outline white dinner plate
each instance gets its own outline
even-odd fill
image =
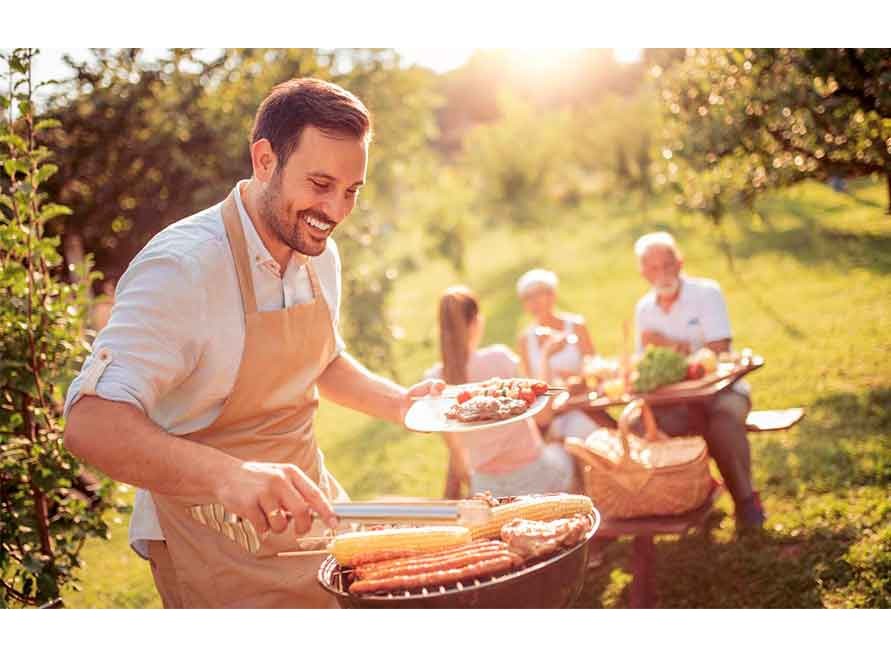
[[[454,397],[449,398],[426,397],[415,400],[405,416],[404,425],[410,430],[423,433],[440,432],[455,433],[476,431],[518,422],[534,416],[545,408],[550,398],[548,395],[540,395],[536,400],[524,413],[501,420],[491,420],[471,423],[454,420],[446,417],[446,413],[457,401]]]

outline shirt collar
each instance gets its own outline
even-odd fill
[[[243,204],[240,191],[242,185],[248,181],[242,180],[237,183],[235,189],[235,200],[243,228],[249,257],[254,266],[272,273],[279,277],[283,276],[278,262],[271,255],[258,233]],[[308,256],[292,250],[290,262],[295,264],[299,268],[307,262]]]

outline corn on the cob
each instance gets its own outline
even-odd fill
[[[340,565],[350,565],[353,558],[358,555],[376,552],[396,552],[403,550],[418,553],[429,552],[471,543],[471,533],[466,527],[454,526],[431,526],[414,528],[396,528],[372,531],[351,532],[337,535],[329,546],[329,550]]]
[[[570,516],[579,513],[590,513],[593,508],[591,499],[585,495],[563,494],[524,497],[513,502],[491,507],[491,518],[485,523],[470,527],[473,540],[499,537],[503,524],[517,518],[532,520],[548,521]]]

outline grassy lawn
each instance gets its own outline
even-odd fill
[[[884,214],[883,185],[853,185],[851,194],[838,194],[819,184],[808,183],[760,201],[758,218],[729,215],[720,231],[699,217],[682,214],[663,204],[642,212],[632,203],[593,201],[547,218],[547,227],[532,233],[477,225],[478,238],[468,246],[469,273],[461,279],[442,262],[401,277],[392,306],[392,320],[404,328],[406,338],[396,345],[401,381],[413,381],[436,359],[435,310],[438,293],[450,283],[464,282],[478,290],[487,319],[487,341],[513,344],[523,321],[514,293],[515,278],[531,266],[546,266],[560,274],[562,307],[585,315],[599,351],[616,352],[620,344],[622,319],[631,318],[635,301],[645,290],[630,249],[637,235],[661,227],[673,231],[684,248],[687,273],[718,279],[727,295],[737,348],[749,346],[765,357],[768,365],[750,378],[755,408],[808,407],[808,417],[789,433],[752,436],[755,477],[769,515],[767,531],[758,536],[735,537],[729,497],[722,497],[705,532],[680,539],[658,542],[658,589],[663,607],[888,607],[891,602],[891,346],[891,218]],[[384,494],[441,495],[446,451],[438,438],[418,436],[323,403],[317,431],[330,468],[356,499]],[[82,590],[65,598],[72,607],[142,607],[159,605],[148,569],[126,546],[126,518],[119,518],[109,542],[94,542],[85,548]],[[622,607],[628,603],[629,544],[622,542],[609,546],[604,565],[590,573],[579,607]]]

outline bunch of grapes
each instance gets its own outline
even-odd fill
[[[659,387],[684,380],[687,372],[687,363],[685,357],[670,348],[649,345],[646,349],[644,354],[637,366],[638,377],[634,383],[635,391],[642,393],[647,393]]]

